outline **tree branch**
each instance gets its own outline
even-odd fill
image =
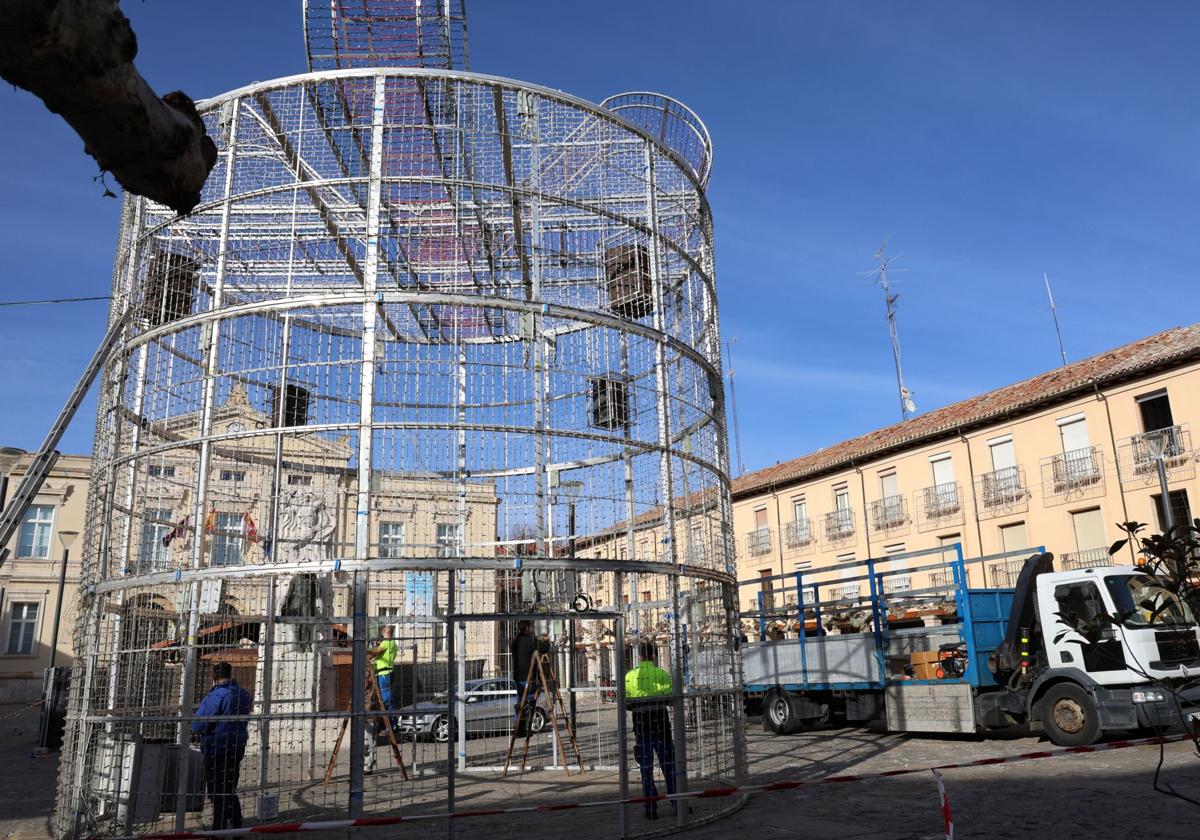
[[[191,99],[178,90],[159,98],[132,65],[138,46],[129,22],[119,9],[118,0],[4,0],[0,5],[0,77],[38,96],[50,110],[62,116],[85,142],[85,150],[128,191],[152,199],[180,213],[190,212],[199,201],[202,187],[218,156]]]

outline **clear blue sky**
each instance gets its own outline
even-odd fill
[[[825,2],[749,4],[693,0],[609,0],[598,2],[469,0],[472,69],[555,86],[595,101],[627,89],[662,90],[691,105],[708,124],[717,147],[710,196],[714,211],[724,334],[739,338],[734,354],[745,463],[753,470],[899,419],[880,290],[859,276],[884,237],[900,258],[900,327],[907,378],[922,411],[1046,370],[1059,359],[1040,274],[1053,282],[1068,353],[1073,360],[1175,325],[1199,321],[1194,269],[1200,262],[1200,239],[1196,236],[1200,133],[1195,35],[1200,29],[1200,7],[1193,3],[1131,3]],[[76,135],[29,95],[6,86],[0,89],[0,249],[4,300],[108,293],[119,202],[104,198]],[[304,69],[299,0],[207,0],[203,3],[124,1],[141,43],[137,66],[158,91],[182,89],[197,98]],[[0,443],[35,448],[103,332],[103,303],[37,308],[0,308],[0,367],[5,397]],[[65,451],[90,451],[95,403],[89,403],[66,436]]]

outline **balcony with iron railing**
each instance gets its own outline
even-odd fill
[[[1153,486],[1158,482],[1158,464],[1160,457],[1170,481],[1192,479],[1195,475],[1195,455],[1191,444],[1189,427],[1177,424],[1172,426],[1131,436],[1117,443],[1123,484]]]
[[[955,481],[929,486],[918,491],[916,502],[919,514],[919,526],[921,530],[963,522],[963,511],[962,498],[959,483]]]
[[[852,508],[844,508],[825,514],[824,519],[824,535],[827,542],[840,542],[848,540],[854,536],[854,516]]]
[[[869,519],[873,531],[893,535],[898,535],[906,529],[910,522],[906,499],[901,495],[892,495],[870,502],[868,508]]]
[[[1107,567],[1113,564],[1107,547],[1101,546],[1099,547],[1068,553],[1063,553],[1058,559],[1059,570],[1077,570],[1092,567]]]
[[[802,549],[813,545],[813,537],[811,521],[807,518],[801,518],[785,524],[785,542],[788,549]]]
[[[1048,457],[1041,460],[1042,491],[1045,504],[1052,504],[1094,497],[1104,493],[1104,465],[1101,447],[1089,446]]]
[[[981,518],[991,518],[1012,513],[1025,512],[1028,508],[1029,492],[1026,483],[1023,469],[1019,466],[1004,468],[980,475],[977,480],[978,505]]]
[[[759,528],[747,533],[746,538],[746,544],[748,553],[753,556],[761,555],[770,552],[772,545],[772,533],[770,528]]]

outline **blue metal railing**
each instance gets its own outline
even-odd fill
[[[920,600],[922,595],[952,595],[959,627],[970,628],[972,621],[968,566],[1045,552],[1042,546],[965,559],[961,542],[934,548],[845,562],[818,569],[765,576],[739,582],[739,586],[772,584],[776,581],[788,581],[790,585],[769,591],[761,588],[757,595],[757,609],[741,612],[738,617],[756,617],[760,641],[766,641],[769,623],[780,618],[797,620],[800,646],[801,670],[804,680],[808,681],[808,620],[814,620],[816,637],[826,636],[821,610],[861,607],[870,614],[870,631],[874,638],[874,649],[880,687],[888,681],[886,653],[889,648],[889,603]],[[936,573],[940,570],[949,573],[952,584],[889,592],[885,582],[890,576]],[[977,681],[979,664],[973,632],[961,632],[960,636],[967,647],[967,668],[963,679],[973,684]],[[822,591],[864,581],[868,583],[868,597],[821,599]],[[797,605],[778,608],[766,604],[766,595],[783,596],[794,585]],[[805,578],[860,569],[862,574],[853,574],[832,580],[811,581]],[[909,566],[909,560],[937,556],[937,562]],[[899,561],[905,561],[901,568],[883,568]],[[810,592],[813,596],[806,602],[805,595]]]

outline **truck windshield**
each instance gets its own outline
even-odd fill
[[[1155,625],[1191,625],[1196,622],[1190,609],[1177,595],[1165,588],[1154,577],[1138,574],[1105,576],[1106,585],[1119,613],[1131,613],[1124,621],[1125,626],[1140,627]]]

